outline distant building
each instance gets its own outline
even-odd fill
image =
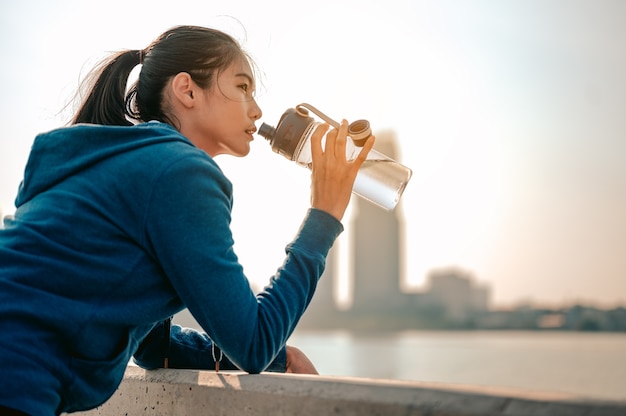
[[[440,306],[444,312],[446,318],[454,322],[463,322],[469,320],[472,316],[478,312],[488,311],[489,292],[488,288],[474,285],[473,277],[469,272],[454,268],[438,270],[431,272],[428,277],[428,289],[421,298],[424,302]]]

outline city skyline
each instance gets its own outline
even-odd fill
[[[296,3],[284,1],[244,2],[217,5],[185,0],[177,3],[111,0],[96,16],[89,4],[76,0],[42,1],[28,0],[0,5],[0,38],[3,133],[0,137],[0,210],[10,214],[31,143],[37,133],[64,125],[73,107],[66,107],[81,78],[105,53],[125,48],[144,48],[162,31],[176,24],[197,24],[225,29],[240,39],[262,70],[257,100],[264,112],[261,122],[275,125],[285,109],[307,101],[334,118],[368,119],[376,133],[392,130],[398,139],[399,160],[414,171],[399,208],[405,219],[406,262],[397,265],[408,290],[420,290],[429,270],[453,266],[470,271],[481,283],[491,286],[494,305],[512,305],[529,299],[540,304],[595,303],[610,307],[626,303],[626,123],[626,51],[621,42],[626,38],[626,3],[618,1],[553,0],[475,1],[430,0],[404,1],[319,1],[303,12]],[[220,157],[216,159],[234,184],[235,196],[232,226],[237,253],[253,285],[266,284],[285,256],[283,248],[293,237],[309,204],[309,172],[273,153],[263,138],[256,137],[248,158]],[[349,225],[355,203],[343,221]]]

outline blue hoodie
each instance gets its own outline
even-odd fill
[[[15,218],[6,218],[0,237],[0,404],[35,415],[50,415],[96,407],[108,399],[119,385],[128,361],[146,335],[164,319],[187,307],[201,326],[237,367],[254,374],[264,370],[281,351],[312,297],[330,247],[342,229],[341,223],[327,213],[313,209],[308,211],[294,240],[286,248],[286,259],[263,292],[255,296],[233,250],[231,229],[232,186],[213,159],[169,125],[153,122],[130,127],[114,126],[76,125],[37,136],[17,196]]]

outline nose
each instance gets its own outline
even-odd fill
[[[250,117],[254,120],[259,120],[262,116],[262,111],[255,99],[253,97],[252,102],[252,104],[250,109],[249,112]]]

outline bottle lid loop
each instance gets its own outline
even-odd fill
[[[348,134],[352,139],[357,147],[362,147],[371,135],[370,123],[366,120],[358,120],[348,125]],[[309,114],[308,110],[310,110],[330,125],[338,129],[340,124],[310,104],[302,103],[295,107],[297,114],[306,118]]]

